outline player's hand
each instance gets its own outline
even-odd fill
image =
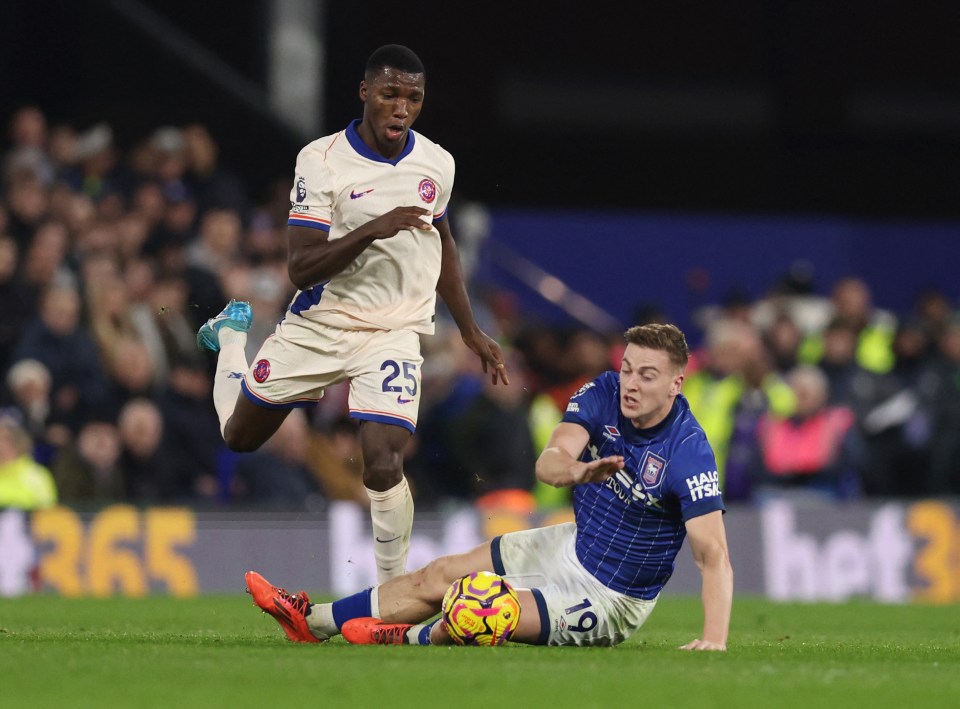
[[[586,463],[579,463],[571,470],[574,484],[579,484],[604,481],[623,467],[625,460],[623,456],[609,456]]]
[[[505,385],[509,384],[507,370],[502,351],[498,343],[480,330],[462,337],[464,344],[480,357],[484,374],[490,374],[492,383],[495,385],[501,382]]]
[[[433,227],[430,222],[424,221],[423,217],[430,214],[430,210],[413,206],[397,207],[366,224],[367,235],[377,239],[391,238],[401,231],[406,230],[429,230]]]
[[[694,640],[680,647],[679,649],[684,650],[711,651],[726,651],[726,645],[727,644],[698,639],[694,639]]]

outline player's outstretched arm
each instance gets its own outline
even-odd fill
[[[470,303],[463,277],[456,245],[446,219],[435,224],[441,239],[442,252],[441,271],[437,286],[437,291],[449,310],[460,331],[463,341],[481,360],[483,372],[491,376],[493,384],[501,383],[509,384],[508,374],[500,346],[480,329],[475,320]]]
[[[733,571],[730,563],[722,512],[718,510],[690,519],[685,524],[695,562],[702,574],[702,601],[704,613],[704,627],[702,636],[681,647],[686,650],[726,650],[733,595]]]
[[[610,456],[585,463],[578,459],[589,441],[589,433],[582,426],[572,423],[561,422],[553,431],[550,438],[536,463],[536,473],[538,480],[556,487],[566,487],[584,483],[603,481],[622,468],[624,461],[623,456]]]
[[[432,226],[422,218],[430,212],[422,207],[395,207],[389,212],[368,222],[338,239],[330,240],[327,233],[321,230],[294,226],[288,226],[288,272],[291,282],[300,290],[328,280],[342,271],[373,242],[379,239],[391,238],[403,230],[429,230]]]

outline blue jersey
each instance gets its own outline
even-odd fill
[[[718,510],[724,510],[714,453],[683,394],[678,395],[666,420],[649,429],[638,429],[621,413],[619,375],[608,371],[580,389],[571,398],[562,421],[581,425],[591,436],[580,460],[587,461],[617,455],[625,457],[624,468],[603,482],[577,485],[573,490],[573,503],[577,528],[576,551],[580,563],[602,583],[623,594],[643,599],[655,598],[673,573],[675,560],[685,537],[684,521]]]

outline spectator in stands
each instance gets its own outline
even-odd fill
[[[128,499],[140,501],[154,501],[161,498],[162,481],[166,477],[162,447],[164,429],[162,415],[156,404],[146,399],[139,399],[127,403],[121,411],[118,420],[118,426],[122,448],[120,462],[124,474],[126,495]]]
[[[370,501],[362,482],[363,463],[357,422],[349,417],[344,408],[344,413],[338,418],[326,424],[323,430],[311,430],[307,459],[311,473],[328,500],[347,500],[355,502],[363,507],[369,507]]]
[[[563,344],[559,362],[561,369],[561,381],[546,390],[561,411],[565,409],[570,397],[582,386],[610,368],[610,353],[608,343],[602,335],[592,330],[579,329],[570,333]]]
[[[110,421],[89,420],[82,426],[74,442],[62,447],[51,468],[62,502],[69,504],[115,503],[125,500],[125,481],[119,464],[120,452],[120,438],[116,425]]]
[[[62,283],[71,283],[76,277],[66,264],[69,247],[69,235],[64,225],[57,222],[48,222],[40,227],[33,236],[23,258],[19,276],[22,299],[25,303],[28,316],[36,315],[39,311],[39,303],[42,292],[52,286],[55,281]]]
[[[64,171],[61,178],[77,193],[84,194],[95,202],[114,194],[124,194],[129,187],[129,180],[118,158],[118,152],[114,142],[113,129],[108,123],[100,122],[77,135],[73,150],[74,166]]]
[[[155,368],[146,344],[132,337],[124,337],[116,341],[113,350],[113,355],[107,372],[109,380],[105,398],[101,408],[96,410],[105,416],[116,417],[124,406],[131,400],[142,398],[157,400],[162,389],[156,385]]]
[[[950,325],[953,314],[953,305],[943,289],[936,287],[927,287],[917,297],[912,310],[912,315],[923,327],[930,341],[930,355],[936,355],[937,345],[940,337]]]
[[[50,214],[58,222],[66,227],[71,243],[75,246],[83,233],[93,225],[97,218],[96,206],[89,196],[82,194],[71,194],[60,206],[63,211],[55,216]],[[76,255],[83,257],[82,253]]]
[[[737,426],[737,410],[748,387],[745,378],[748,368],[753,368],[751,379],[754,386],[758,388],[763,400],[772,411],[780,415],[790,415],[795,404],[793,394],[780,378],[762,364],[763,348],[759,333],[752,325],[741,321],[720,320],[711,324],[707,332],[705,351],[697,357],[702,366],[687,376],[683,384],[683,392],[689,401],[691,409],[707,435],[715,452],[721,484],[725,486],[726,464],[732,438]],[[754,408],[751,400],[750,410]]]
[[[555,333],[538,328],[529,331],[530,338],[524,351],[524,359],[529,353],[540,364],[535,367],[528,367],[527,372],[533,370],[545,373],[545,377],[530,376],[531,383],[538,382],[531,388],[536,392],[529,406],[529,428],[533,436],[535,458],[539,454],[556,425],[560,422],[570,397],[583,385],[611,367],[611,356],[610,345],[603,336],[592,330],[580,329],[566,334],[566,338],[558,338]],[[570,504],[570,488],[550,486],[536,480],[533,489],[539,506],[550,508]]]
[[[219,161],[220,153],[218,144],[205,126],[198,123],[192,123],[182,128],[187,169],[185,179],[197,195],[198,207],[201,213],[205,213],[212,209],[219,209],[235,212],[246,224],[249,210],[246,189],[237,174],[222,166]]]
[[[148,266],[144,276],[148,282],[143,286],[146,290],[145,298],[131,305],[130,316],[139,337],[147,348],[154,366],[155,386],[162,387],[167,382],[172,363],[193,360],[201,363],[205,361],[195,344],[195,330],[188,314],[188,296],[187,285],[184,280],[173,275],[165,274],[154,280],[152,268]],[[132,275],[128,267],[128,279]]]
[[[222,281],[225,275],[239,260],[242,235],[242,224],[239,216],[233,211],[221,209],[214,209],[204,213],[201,218],[197,236],[187,246],[186,257],[188,265],[206,272],[209,278],[218,278]]]
[[[34,455],[42,463],[46,463],[52,456],[53,451],[49,450],[48,437],[48,420],[51,409],[51,397],[52,381],[49,369],[39,361],[34,359],[22,359],[15,363],[7,372],[6,383],[12,407],[16,409],[20,418],[20,424],[32,438],[35,446]],[[68,434],[64,433],[58,436],[54,435],[53,440],[65,440]]]
[[[161,229],[167,206],[163,189],[157,181],[147,180],[137,184],[130,199],[132,214],[144,219],[147,225],[148,233],[143,249],[143,255],[151,255],[155,254],[163,240],[156,233]]]
[[[149,235],[149,222],[145,216],[131,211],[125,211],[113,222],[117,233],[116,252],[124,265],[141,258],[143,248]]]
[[[871,453],[871,462],[864,484],[868,494],[881,496],[921,494],[927,485],[932,424],[931,419],[936,380],[932,362],[927,357],[928,338],[925,330],[919,321],[908,319],[901,324],[895,336],[892,347],[895,357],[894,367],[887,373],[876,376],[869,405],[861,421]]]
[[[166,429],[164,417],[158,405],[147,399],[133,399],[124,406],[118,417],[120,437],[122,446],[120,465],[123,470],[128,499],[145,503],[195,503],[204,498],[196,495],[194,487],[198,477],[196,473],[196,462],[184,456],[181,449],[176,447],[176,442]]]
[[[168,183],[162,186],[163,207],[161,219],[149,236],[145,248],[147,254],[158,256],[162,259],[167,249],[185,247],[194,238],[197,215],[195,196],[185,183],[177,181]],[[154,198],[150,191],[140,195],[142,199]]]
[[[19,422],[16,416],[4,411],[0,416],[0,509],[9,508],[28,510],[40,509],[52,506],[57,503],[57,492],[55,483],[49,470],[34,459],[31,452],[32,442],[29,435]]]
[[[188,244],[194,239],[193,220],[196,208],[193,196],[183,184],[168,186],[166,193],[168,203],[163,221],[151,234],[145,247],[146,254],[156,258],[158,272],[162,275],[181,279],[187,284],[187,300],[190,305],[187,314],[196,330],[222,308],[225,298],[223,287],[218,278],[212,277],[209,270],[192,264],[188,256]]]
[[[234,498],[249,504],[316,510],[322,502],[322,492],[310,470],[308,456],[310,435],[308,419],[302,410],[296,410],[284,420],[277,432],[258,451],[238,457],[234,487]]]
[[[931,473],[927,493],[934,495],[960,495],[960,438],[957,434],[960,429],[960,316],[954,315],[945,327],[938,340],[938,353],[932,368],[934,378],[932,385],[934,394],[931,404],[931,416],[933,425],[930,458]]]
[[[286,264],[287,250],[284,234],[282,230],[264,210],[256,210],[252,216],[243,246],[246,259],[255,266],[265,262],[280,263]]]
[[[796,411],[792,417],[780,417],[773,414],[764,415],[758,428],[758,453],[754,485],[761,498],[772,493],[805,492],[835,500],[850,500],[860,495],[860,477],[866,465],[865,451],[854,424],[853,414],[847,407],[829,405],[828,379],[817,367],[802,365],[788,374],[787,380],[796,397]]]
[[[856,357],[858,332],[854,326],[842,318],[833,318],[822,332],[822,355],[818,365],[828,378],[831,403],[851,405],[859,418],[863,411],[862,402],[866,400],[867,394],[875,388],[878,375],[866,369],[859,364]]]
[[[49,185],[55,176],[55,168],[46,151],[48,140],[48,127],[45,113],[36,105],[26,105],[15,110],[11,116],[8,126],[9,147],[0,162],[5,180],[15,176],[25,176],[25,173],[42,184]]]
[[[752,469],[756,448],[757,431],[763,417],[771,411],[776,403],[776,410],[784,415],[794,410],[795,398],[788,385],[774,368],[771,355],[759,338],[748,338],[743,342],[742,361],[738,376],[742,385],[741,390],[732,411],[732,423],[722,475],[724,495],[729,502],[752,499]],[[770,397],[776,397],[775,403]]]
[[[166,433],[164,445],[166,454],[174,459],[182,468],[176,480],[164,494],[211,502],[216,501],[220,494],[217,469],[217,457],[222,445],[216,413],[209,404],[212,386],[209,369],[206,362],[191,355],[171,360],[167,389],[158,399],[164,421],[163,427]]]
[[[523,328],[514,344],[529,368],[530,375],[528,380],[531,390],[536,394],[544,393],[561,382],[564,376],[559,366],[563,356],[563,344],[558,329],[541,324],[537,324]],[[559,419],[548,427],[547,438]],[[553,402],[553,408],[563,410],[559,405]]]
[[[132,317],[130,300],[125,282],[116,270],[114,260],[107,256],[109,267],[107,272],[97,274],[89,273],[85,279],[85,302],[87,307],[89,328],[99,350],[104,368],[110,373],[117,365],[118,351],[122,342],[130,340],[140,340],[140,334]],[[92,262],[88,259],[87,266]]]
[[[443,500],[461,497],[460,476],[448,474],[454,467],[454,453],[451,441],[451,430],[456,420],[469,408],[482,391],[483,383],[474,370],[473,354],[462,342],[456,328],[441,320],[434,337],[425,339],[425,354],[434,363],[421,383],[423,398],[416,433],[409,449],[411,459],[403,465],[417,493],[417,504],[427,506],[440,504]]]
[[[50,202],[47,191],[41,182],[32,175],[26,174],[17,174],[6,181],[6,199],[5,204],[8,213],[7,233],[12,236],[21,248],[26,247],[34,233],[43,223],[47,216]]]
[[[894,362],[892,343],[896,326],[895,318],[873,306],[871,289],[862,278],[846,277],[835,282],[831,295],[832,317],[844,322],[857,333],[856,362],[867,370],[880,373],[889,372]],[[823,341],[820,333],[812,333],[805,338],[800,351],[801,362],[818,364],[823,352]]]
[[[803,333],[792,316],[786,311],[781,311],[774,317],[773,321],[764,332],[764,342],[771,356],[772,363],[776,371],[782,375],[787,373],[797,365],[799,349],[803,339]]]
[[[61,123],[53,126],[49,133],[47,154],[50,159],[57,179],[62,179],[65,174],[76,165],[77,157],[77,145],[78,135],[76,130],[70,125]]]
[[[17,108],[11,115],[8,125],[8,137],[11,151],[26,147],[42,151],[46,151],[48,136],[48,128],[46,116],[42,109],[35,105],[29,104]]]
[[[30,299],[17,275],[19,260],[19,249],[14,239],[4,234],[0,227],[0,300],[4,305],[4,314],[0,322],[0,371],[5,371],[10,362],[10,358],[22,331],[24,325],[31,312]]]
[[[98,409],[104,403],[105,378],[96,344],[80,321],[81,298],[74,286],[53,283],[42,293],[39,316],[27,324],[13,356],[14,361],[25,359],[37,359],[46,366],[53,380],[51,419],[55,422],[65,424],[72,432],[78,430],[87,412]]]
[[[529,426],[529,401],[524,384],[522,364],[517,355],[506,353],[507,366],[514,375],[513,387],[493,386],[488,378],[482,378],[482,390],[450,425],[450,438],[454,467],[444,473],[459,480],[461,499],[474,501],[483,508],[509,507],[531,512],[536,507],[532,492],[535,481],[534,466],[536,459],[533,440]]]

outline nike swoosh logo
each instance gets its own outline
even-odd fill
[[[388,543],[396,540],[401,538],[401,535],[399,535],[395,537],[390,539],[385,540],[381,540],[379,537],[375,537],[376,541],[379,543]]]
[[[398,395],[397,399],[397,403],[400,404],[405,404],[410,403],[415,400],[411,399],[405,399]]]
[[[351,189],[350,198],[353,199],[357,199],[375,190],[372,188],[358,193],[352,190]]]

